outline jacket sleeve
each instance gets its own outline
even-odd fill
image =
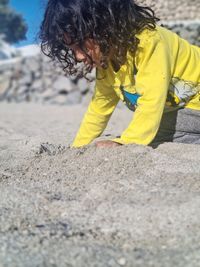
[[[112,86],[105,77],[104,79],[96,80],[95,91],[82,122],[78,132],[73,142],[72,147],[80,147],[88,144],[93,141],[96,137],[100,136],[106,127],[110,117],[114,110],[119,100],[119,99],[114,90]]]
[[[140,51],[136,57],[136,66],[138,70],[135,81],[135,85],[136,89],[139,93],[141,95],[138,100],[137,105],[136,111],[134,112],[134,116],[128,127],[122,134],[120,138],[116,138],[112,140],[121,144],[129,144],[133,143],[147,145],[153,140],[158,130],[163,112],[167,96],[168,89],[171,78],[171,73],[170,52],[166,44],[158,35],[155,39],[146,40],[142,47],[140,47]]]

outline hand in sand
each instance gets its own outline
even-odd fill
[[[110,140],[102,140],[104,141],[99,141],[95,143],[96,147],[98,148],[111,147],[115,147],[120,146],[122,145],[116,142],[114,142]]]

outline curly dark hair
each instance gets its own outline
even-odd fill
[[[88,54],[84,46],[84,41],[88,38],[94,39],[99,46],[102,55],[101,62],[101,67],[105,69],[108,67],[108,56],[111,50],[114,51],[114,56],[111,61],[113,68],[118,69],[125,61],[128,50],[134,57],[139,41],[135,35],[147,28],[151,30],[155,29],[158,19],[151,8],[137,5],[133,0],[48,0],[44,18],[40,28],[39,37],[41,40],[41,48],[44,54],[55,60],[59,61],[68,75],[80,75],[84,76],[92,70],[93,60]],[[79,46],[88,58],[91,63],[88,67],[81,67],[81,72],[73,50],[68,46],[71,44],[75,44]],[[70,37],[71,42],[67,45],[64,39],[64,34]]]

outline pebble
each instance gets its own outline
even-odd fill
[[[121,266],[125,266],[126,262],[126,259],[125,258],[121,258],[118,260],[118,264]]]

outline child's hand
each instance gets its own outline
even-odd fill
[[[104,141],[99,141],[95,143],[96,147],[100,148],[109,147],[113,147],[120,146],[122,145],[116,142],[114,142],[110,140],[102,140]]]

